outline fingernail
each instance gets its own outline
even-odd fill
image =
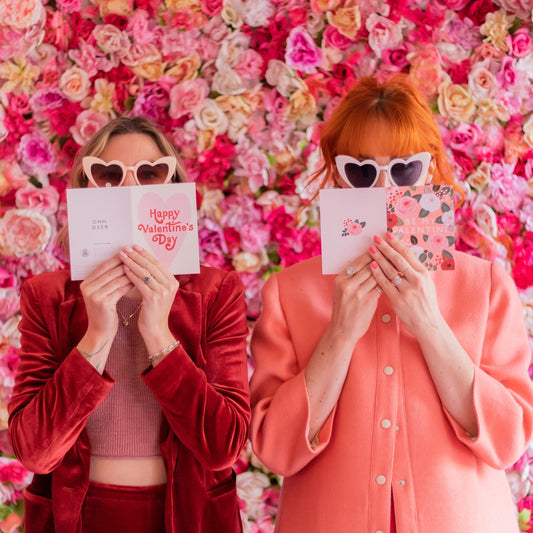
[[[127,246],[125,246],[124,249],[126,252],[130,253],[134,250],[131,247]]]
[[[380,237],[376,235],[374,237],[374,242],[377,244],[381,244],[382,241]]]
[[[141,252],[139,251],[143,251],[143,248],[140,246],[136,244],[133,247],[135,250]]]
[[[371,262],[371,266],[373,269],[377,269],[378,268],[378,264],[374,261]]]
[[[376,254],[377,253],[377,249],[373,246],[371,246],[370,245],[369,250],[372,254]]]
[[[386,234],[387,238],[392,240],[393,239],[393,235],[392,232],[387,232]]]

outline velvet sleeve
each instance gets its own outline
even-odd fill
[[[23,284],[21,292],[21,305],[22,317],[19,327],[21,334],[20,362],[17,371],[13,393],[8,405],[9,417],[9,431],[15,455],[28,470],[41,474],[48,473],[55,469],[78,438],[86,424],[87,418],[113,387],[114,381],[106,372],[102,377],[85,359],[76,348],[61,361],[60,344],[67,339],[60,340],[58,333],[58,312],[60,301],[54,307],[49,300],[54,297],[34,279]]]
[[[311,446],[307,438],[309,425],[310,409],[305,378],[305,369],[299,366],[288,325],[284,315],[277,276],[273,275],[268,279],[263,289],[263,309],[255,327],[251,343],[252,355],[256,365],[251,381],[251,399],[252,409],[251,440],[254,451],[262,462],[270,469],[279,475],[288,476],[299,471],[326,448],[330,440],[335,411],[331,413],[318,435],[318,446]]]
[[[180,345],[156,366],[143,374],[143,379],[157,398],[174,434],[191,452],[202,465],[213,470],[219,470],[232,465],[237,459],[247,439],[250,416],[246,342],[248,331],[242,285],[236,273],[229,271],[221,282],[212,301],[207,304],[205,317],[197,317],[198,321],[205,320],[205,368],[199,368]]]
[[[531,361],[531,354],[524,322],[523,309],[514,284],[501,265],[496,263],[492,264],[489,310],[486,324],[480,365],[475,367],[473,393],[473,400],[478,429],[477,438],[470,438],[461,427],[445,409],[446,414],[458,439],[489,465],[497,469],[503,469],[510,466],[524,453],[533,434],[533,386],[527,371]]]

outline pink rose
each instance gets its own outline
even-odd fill
[[[238,227],[241,239],[241,246],[242,250],[250,252],[258,253],[269,243],[270,232],[269,228],[263,223],[257,223],[253,224],[244,224]]]
[[[238,64],[234,68],[235,72],[241,77],[245,79],[253,79],[261,77],[263,70],[263,59],[261,55],[252,49],[247,49],[240,55]]]
[[[82,0],[56,0],[56,4],[59,9],[63,12],[71,14],[72,13],[81,11]]]
[[[368,44],[378,57],[381,57],[383,49],[394,49],[400,46],[403,42],[402,31],[403,24],[400,22],[395,22],[382,16],[373,13],[367,18],[366,27],[369,33],[368,40]]]
[[[525,28],[521,28],[512,35],[508,35],[506,40],[509,47],[509,53],[513,56],[517,58],[521,58],[525,57],[530,53],[531,49],[531,37],[529,33],[529,30]]]
[[[29,176],[25,175],[22,170],[16,161],[0,161],[0,179],[4,177],[5,179],[13,189],[17,189],[21,187],[26,184],[29,180]]]
[[[3,24],[17,28],[27,28],[39,22],[44,15],[44,9],[41,0],[2,0],[0,3],[0,18]]]
[[[434,234],[430,236],[426,242],[427,249],[434,252],[438,252],[447,247],[447,241],[446,237],[441,234]]]
[[[446,134],[448,145],[454,150],[461,151],[471,155],[472,148],[478,144],[482,136],[482,130],[476,124],[461,124]]]
[[[309,34],[301,27],[294,27],[291,31],[287,39],[287,43],[285,55],[286,64],[296,70],[309,74],[314,74],[323,61],[323,54],[321,50],[316,44]]]
[[[21,257],[38,254],[43,251],[48,243],[51,236],[51,228],[50,224],[44,215],[32,209],[13,209],[8,211],[0,221],[0,253],[8,256]]]
[[[56,189],[52,186],[48,185],[41,188],[37,188],[32,185],[28,185],[17,190],[16,195],[16,204],[19,209],[30,208],[35,209],[45,215],[53,215],[57,210],[60,196]]]
[[[209,88],[205,80],[198,78],[194,80],[187,80],[174,86],[169,93],[170,103],[169,115],[176,119],[188,114],[193,114],[201,108],[205,101],[209,93]]]
[[[214,17],[220,14],[222,10],[223,6],[223,0],[200,0],[200,5],[203,12],[210,17]]]
[[[75,125],[70,128],[71,135],[78,145],[82,146],[86,144],[86,142],[92,138],[96,132],[109,122],[108,117],[102,114],[88,110],[84,110],[77,116]]]
[[[23,170],[35,176],[39,177],[51,173],[55,171],[57,162],[51,142],[39,131],[26,134],[21,137],[17,151],[19,160],[22,162],[21,166]]]
[[[353,40],[345,36],[338,31],[335,27],[331,25],[327,25],[324,31],[323,36],[324,41],[327,47],[336,48],[343,51],[348,49],[353,43]]]
[[[409,196],[402,196],[395,205],[395,212],[404,217],[409,217],[416,216],[420,210],[420,206],[416,200]]]

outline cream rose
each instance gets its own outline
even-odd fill
[[[486,14],[485,22],[480,27],[480,33],[486,36],[488,41],[492,43],[495,47],[504,52],[507,52],[509,48],[507,41],[508,34],[513,22],[513,17],[507,15],[503,9],[498,11]]]
[[[270,487],[270,480],[266,475],[260,472],[254,472],[246,471],[237,475],[236,485],[238,497],[247,502],[255,501],[257,502],[261,501],[263,493],[266,489]]]
[[[232,265],[237,272],[258,272],[262,267],[262,261],[260,257],[255,253],[249,252],[240,252],[234,256],[232,260]]]
[[[524,139],[527,144],[532,148],[533,148],[533,114],[531,114],[527,120],[523,125]]]
[[[238,29],[243,25],[243,20],[242,16],[241,11],[237,9],[233,0],[226,0],[224,3],[223,8],[220,15],[225,24],[233,28]]]
[[[63,73],[59,81],[59,87],[67,99],[73,102],[77,102],[81,101],[89,94],[90,84],[89,76],[86,71],[76,66],[74,66]]]
[[[355,5],[356,6],[344,7],[339,9],[334,12],[328,12],[326,15],[328,22],[340,32],[343,35],[348,38],[354,40],[361,26],[361,16],[359,6]]]
[[[133,0],[97,0],[96,3],[99,4],[99,9],[100,15],[103,20],[107,15],[114,14],[128,17],[133,14]]]
[[[195,52],[190,56],[179,59],[172,67],[167,70],[165,74],[171,76],[176,79],[177,83],[180,83],[187,80],[192,80],[196,78],[201,64],[200,56]]]
[[[132,71],[143,78],[153,82],[155,82],[163,76],[165,68],[165,64],[160,60],[155,60],[141,63],[133,67],[132,66]]]
[[[439,112],[446,117],[461,123],[469,122],[472,118],[476,109],[474,101],[469,87],[465,84],[460,85],[445,81],[439,87],[439,95],[437,100]]]
[[[485,187],[489,182],[491,178],[490,164],[483,160],[473,173],[469,174],[466,179],[469,184],[478,191]]]
[[[286,117],[291,120],[308,116],[315,115],[317,106],[316,101],[312,94],[305,87],[294,92],[289,99],[287,109],[286,107],[285,113]]]
[[[228,137],[232,142],[237,143],[240,138],[246,134],[248,127],[248,116],[241,112],[230,112],[228,116],[228,126],[227,133]]]
[[[8,256],[21,257],[33,255],[42,252],[48,243],[51,236],[51,227],[46,217],[40,213],[32,209],[13,209],[8,211],[0,221],[0,253]]]
[[[430,98],[437,94],[442,77],[442,70],[440,56],[437,50],[433,47],[429,46],[412,53],[407,54],[406,58],[410,63],[410,76],[419,90],[427,97]]]

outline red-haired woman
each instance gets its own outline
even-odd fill
[[[256,367],[252,380],[252,445],[263,464],[284,477],[277,526],[277,532],[354,532],[449,533],[459,531],[509,533],[518,531],[516,515],[504,469],[517,460],[527,447],[533,429],[533,388],[527,372],[531,356],[520,303],[514,284],[502,266],[456,251],[454,271],[428,271],[400,241],[377,234],[367,252],[355,258],[336,276],[321,275],[321,258],[312,258],[269,277],[263,292],[263,310],[251,340]],[[405,77],[395,77],[382,84],[373,78],[362,79],[343,99],[323,129],[321,140],[325,178],[339,187],[391,186],[454,183],[430,108]],[[390,165],[392,159],[402,159],[405,163]]]

